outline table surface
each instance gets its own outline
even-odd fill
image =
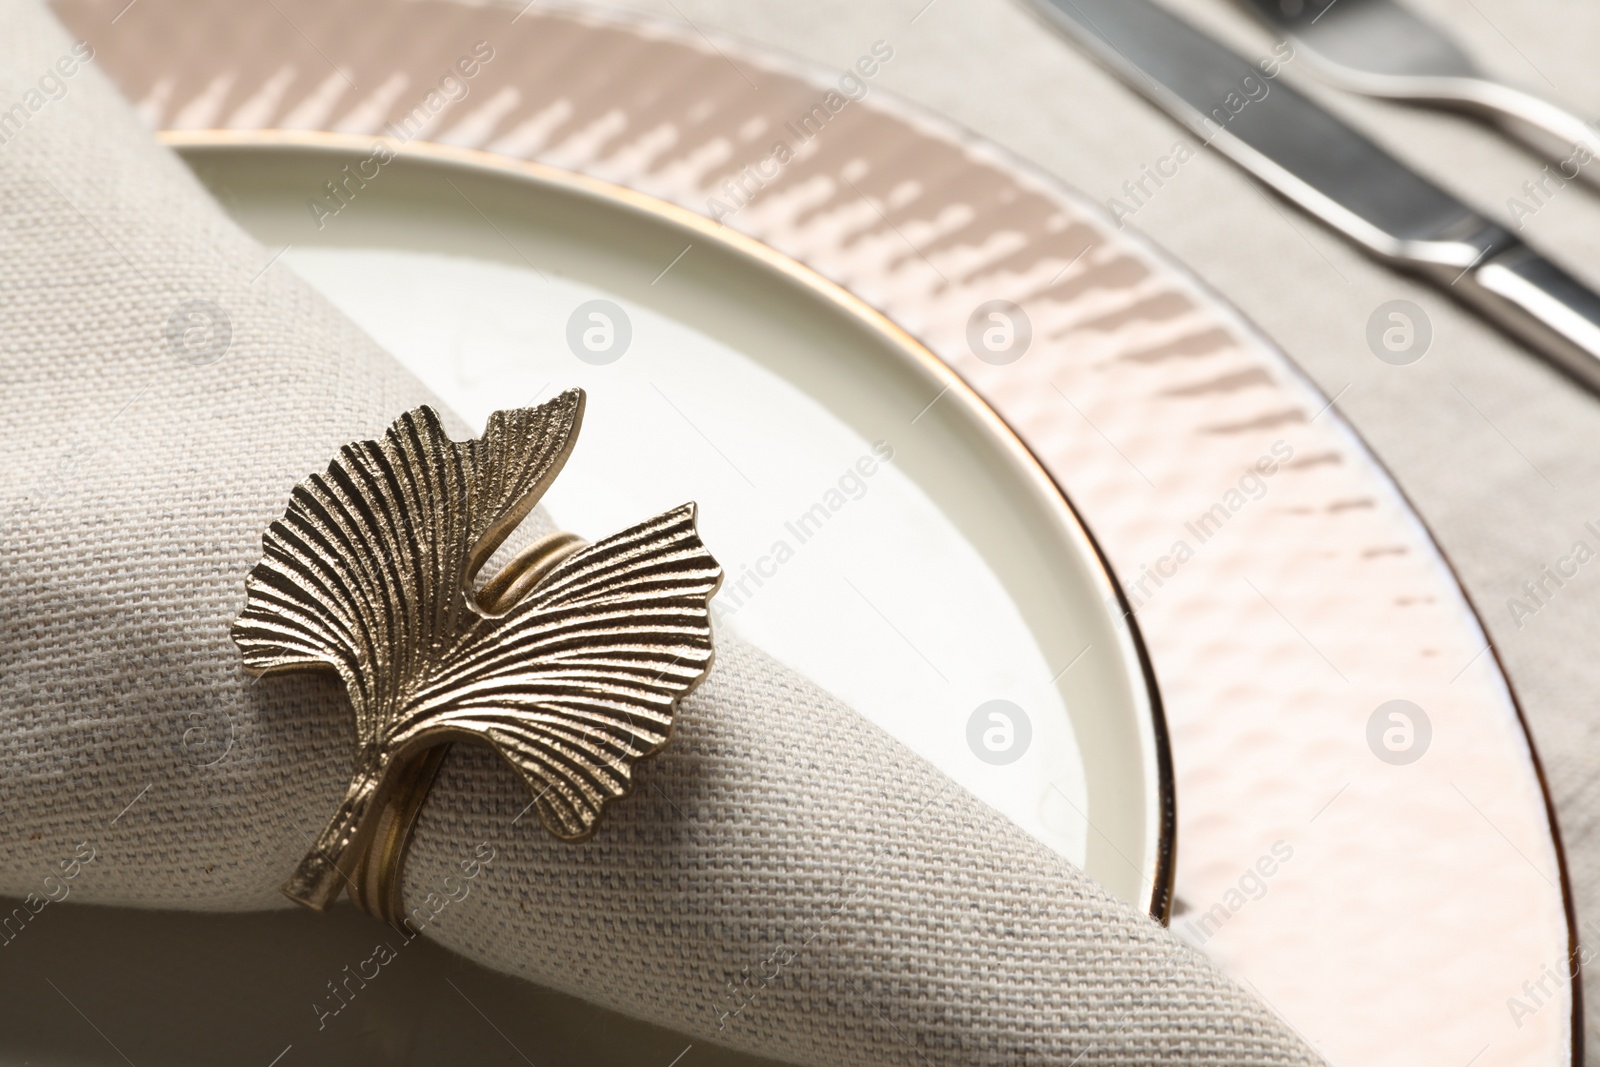
[[[1387,464],[1461,574],[1517,691],[1541,754],[1558,811],[1582,925],[1600,913],[1600,733],[1587,711],[1600,679],[1600,656],[1586,653],[1586,633],[1600,618],[1600,566],[1587,566],[1535,601],[1523,589],[1581,541],[1599,550],[1600,510],[1600,403],[1430,287],[1379,266],[1266,193],[1218,155],[1206,151],[1190,161],[1128,220],[1190,267],[1254,321],[1312,377]],[[896,49],[877,84],[983,135],[1104,203],[1178,143],[1195,140],[1048,30],[1015,0],[762,0],[631,0],[625,7],[763,44],[842,70],[880,38]],[[1537,202],[1524,191],[1548,162],[1469,119],[1348,96],[1316,87],[1291,61],[1285,75],[1370,132],[1430,177],[1510,223],[1514,197],[1537,210],[1520,218],[1522,235],[1600,287],[1600,167]],[[1600,35],[1600,7],[1575,0],[1409,0],[1417,9],[1449,26],[1490,71],[1571,105],[1580,115],[1600,115],[1600,71],[1591,48]],[[1412,366],[1394,367],[1375,358],[1364,341],[1368,319],[1379,304],[1408,299],[1425,309],[1435,336],[1427,356]],[[1223,0],[1194,0],[1187,12],[1247,55],[1266,55],[1273,41]],[[1600,1063],[1600,998],[1590,993],[1589,1062]]]

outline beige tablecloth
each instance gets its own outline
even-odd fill
[[[1589,711],[1600,668],[1590,636],[1600,618],[1600,566],[1587,566],[1533,600],[1523,588],[1582,541],[1598,544],[1585,524],[1600,517],[1600,403],[1434,290],[1379,266],[1252,184],[1223,158],[1208,152],[1186,163],[1130,220],[1238,306],[1311,375],[1393,472],[1458,569],[1480,611],[1531,724],[1557,806],[1582,922],[1600,920],[1600,733]],[[842,69],[874,40],[892,41],[896,58],[880,74],[880,85],[988,137],[1104,203],[1188,135],[1009,0],[764,0],[634,0],[626,6],[745,38]],[[1522,186],[1538,179],[1546,162],[1473,121],[1321,91],[1291,61],[1286,72],[1437,180],[1510,223],[1516,196],[1524,235],[1594,284],[1600,284],[1600,187],[1575,182],[1535,199]],[[1574,0],[1413,0],[1417,9],[1449,25],[1490,70],[1573,105],[1581,115],[1600,115],[1599,7]],[[1422,306],[1435,332],[1430,352],[1414,366],[1391,366],[1375,358],[1364,340],[1368,319],[1379,305],[1400,297]],[[1188,13],[1251,55],[1267,55],[1273,41],[1222,0],[1194,0]],[[1589,996],[1589,1063],[1600,1063],[1600,998]]]

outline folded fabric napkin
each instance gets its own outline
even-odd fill
[[[349,441],[377,436],[402,411],[436,400],[371,341],[233,225],[171,154],[157,146],[96,70],[89,49],[70,41],[35,0],[5,0],[0,12],[0,439],[0,806],[6,814],[0,892],[24,897],[86,847],[96,858],[75,870],[74,901],[220,911],[288,906],[278,888],[341,798],[354,737],[345,695],[333,678],[300,672],[252,682],[229,635],[267,524],[282,514],[291,488]],[[424,934],[481,962],[709,1041],[805,1064],[1317,1063],[1315,1055],[1265,1008],[1196,954],[830,696],[723,631],[710,679],[683,704],[672,743],[638,768],[636,792],[612,805],[591,841],[566,845],[529,816],[527,786],[486,747],[455,745],[425,805],[405,872],[404,903],[428,917]],[[470,870],[472,894],[440,907]],[[210,741],[225,730],[234,742],[219,755]]]

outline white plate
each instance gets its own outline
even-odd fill
[[[702,534],[729,574],[714,604],[718,618],[847,701],[1043,841],[1137,906],[1160,913],[1164,894],[1160,725],[1151,683],[1103,562],[1058,488],[992,412],[923,348],[834,285],[732,232],[664,204],[543,168],[505,166],[478,154],[441,149],[407,150],[338,218],[316,220],[303,195],[369,152],[366,142],[299,136],[248,146],[240,136],[187,147],[192,166],[242,224],[400,358],[462,416],[479,426],[494,408],[529,404],[575,384],[590,394],[585,428],[571,463],[545,500],[561,525],[591,536],[691,499],[700,503]]]

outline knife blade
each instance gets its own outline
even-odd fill
[[[1492,321],[1590,389],[1600,391],[1600,295],[1504,227],[1487,218],[1303,94],[1149,0],[1025,0],[1049,22],[1130,85],[1246,171],[1378,259],[1425,278]]]

